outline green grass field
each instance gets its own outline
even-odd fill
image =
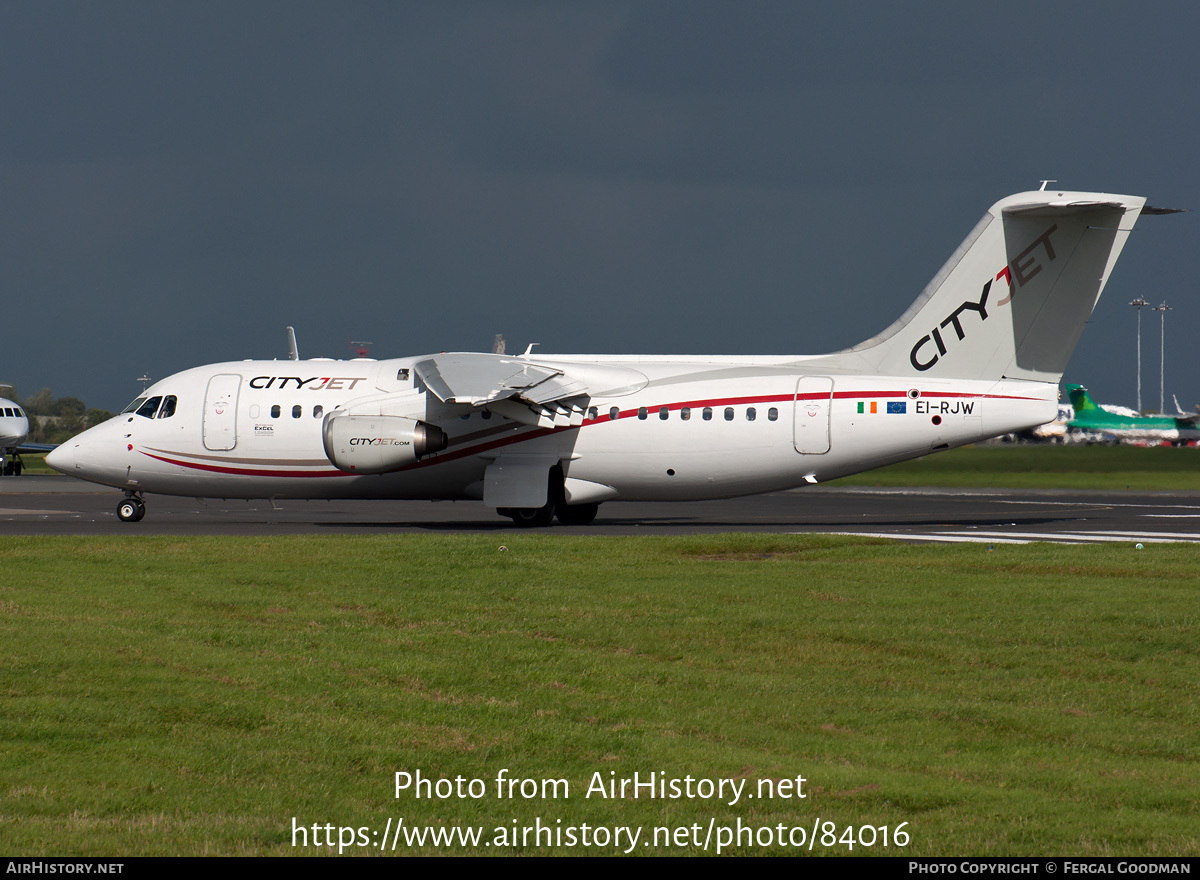
[[[525,824],[612,826],[769,825],[904,826],[909,846],[852,850],[857,854],[1200,855],[1200,694],[1197,635],[1200,570],[1189,546],[918,546],[818,536],[741,536],[641,539],[522,536],[0,539],[0,706],[0,852],[7,854],[278,854],[329,852],[292,847],[292,822],[383,830],[388,818],[440,826]],[[804,777],[805,799],[715,801],[584,798],[592,774],[632,776],[633,772],[757,781]],[[486,780],[483,799],[395,797],[393,773],[419,769],[429,776]],[[569,799],[497,799],[491,782],[501,769],[518,778],[568,780]],[[571,852],[532,845],[466,852]],[[741,846],[736,852],[790,852],[778,847]],[[638,852],[697,852],[696,846]]]

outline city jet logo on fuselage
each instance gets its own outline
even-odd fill
[[[411,441],[392,438],[351,438],[349,442],[351,446],[404,446],[411,445]]]
[[[293,376],[286,377],[260,376],[252,378],[249,382],[250,387],[256,389],[268,389],[272,388],[287,389],[290,383],[294,383],[294,388],[306,390],[352,390],[360,381],[366,381],[366,377],[315,377],[304,379]]]
[[[1057,223],[1048,229],[983,286],[980,298],[977,302],[965,301],[928,334],[919,339],[910,351],[910,364],[919,371],[930,370],[947,351],[947,343],[939,330],[953,326],[958,341],[966,339],[966,333],[960,321],[960,315],[969,310],[979,313],[981,323],[988,319],[987,302],[993,281],[1003,278],[1009,283],[1009,295],[997,302],[996,307],[1010,303],[1016,289],[1025,285],[1044,268],[1034,253],[1039,246],[1045,247],[1045,263],[1054,262],[1056,255],[1049,237],[1057,228]],[[926,361],[918,357],[921,349],[932,341],[938,352]]]

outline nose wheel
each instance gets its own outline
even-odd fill
[[[123,499],[117,507],[117,515],[120,520],[124,522],[138,522],[145,516],[146,510],[144,502],[137,496],[130,495]]]

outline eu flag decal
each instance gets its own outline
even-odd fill
[[[887,414],[902,414],[906,413],[906,401],[901,401],[897,402],[887,402]]]

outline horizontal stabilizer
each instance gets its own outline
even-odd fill
[[[1091,210],[1105,210],[1124,209],[1124,204],[1118,201],[1084,200],[1060,200],[1052,200],[1036,201],[1011,205],[1003,208],[1003,213],[1010,215],[1039,216],[1052,216],[1057,213],[1064,212],[1081,212]]]

